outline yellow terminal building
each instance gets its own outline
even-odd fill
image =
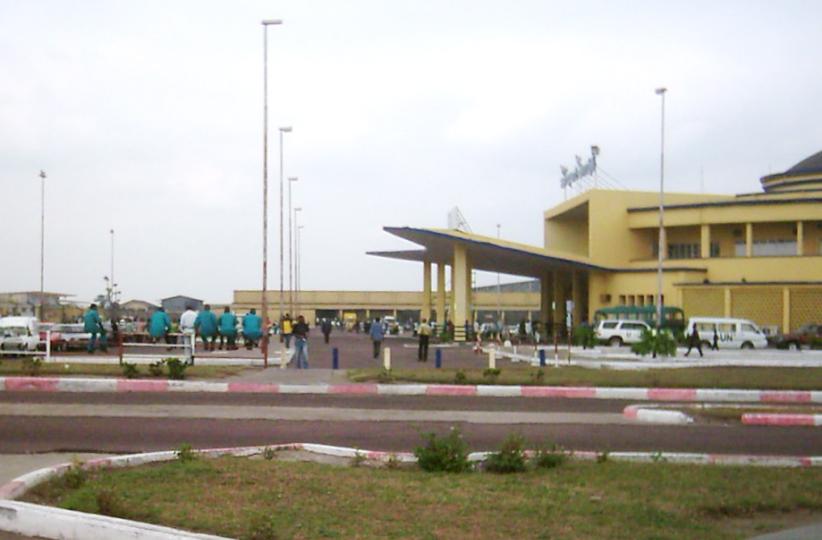
[[[772,332],[789,332],[804,324],[822,322],[822,151],[782,173],[762,177],[762,191],[735,195],[664,193],[664,220],[663,305],[683,308],[686,317],[701,316],[749,318]],[[474,313],[471,274],[473,269],[532,277],[540,280],[540,318],[546,325],[564,324],[566,305],[571,306],[574,324],[588,320],[598,309],[620,305],[635,306],[654,305],[657,291],[657,267],[659,223],[659,193],[592,189],[544,212],[544,247],[526,245],[451,229],[384,227],[387,232],[417,244],[423,249],[370,253],[380,256],[421,262],[423,267],[421,317],[450,318],[455,324],[457,340],[464,339],[464,321],[473,322]],[[452,288],[449,295],[445,288],[445,275],[450,272]],[[436,292],[431,272],[436,267]]]

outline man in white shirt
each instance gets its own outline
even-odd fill
[[[192,309],[191,305],[186,305],[186,311],[181,315],[179,323],[180,331],[183,335],[183,343],[190,344],[190,355],[193,355],[195,344],[195,331],[194,324],[198,313]],[[189,363],[191,363],[191,358],[189,358]]]

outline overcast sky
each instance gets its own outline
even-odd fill
[[[652,190],[658,187],[660,102],[653,89],[667,85],[666,185],[671,191],[756,192],[762,175],[783,170],[822,148],[821,1],[662,2],[438,1],[92,1],[0,1],[0,291],[39,289],[40,169],[46,170],[46,288],[88,299],[101,292],[109,269],[109,229],[116,229],[115,277],[127,299],[188,294],[216,302],[231,300],[233,290],[261,287],[262,95],[262,18],[282,18],[285,25],[269,29],[270,95],[270,288],[279,288],[279,155],[277,126],[293,125],[285,140],[285,175],[300,177],[294,192],[295,206],[303,206],[303,289],[420,289],[422,268],[416,264],[365,256],[366,251],[411,246],[381,230],[384,225],[445,226],[448,210],[457,204],[475,232],[493,235],[499,222],[504,238],[542,246],[542,211],[562,200],[559,166],[600,145],[600,167],[628,189]],[[494,275],[481,274],[480,285],[495,282]]]

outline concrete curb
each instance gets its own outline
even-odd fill
[[[623,415],[627,418],[634,419],[641,422],[667,424],[678,424],[680,425],[693,423],[693,418],[680,411],[670,410],[663,410],[646,408],[636,405],[632,405],[624,408]]]
[[[818,427],[822,426],[822,414],[792,414],[770,413],[746,413],[741,416],[742,424],[753,425],[782,426],[805,426]]]
[[[67,471],[72,465],[67,463],[30,472],[0,487],[0,531],[60,540],[164,540],[181,539],[226,540],[222,537],[194,533],[132,521],[72,511],[9,500],[20,496],[33,487]],[[765,456],[682,453],[614,452],[606,455],[608,460],[649,463],[669,463],[711,465],[740,465],[778,467],[822,467],[822,456]],[[261,454],[267,451],[300,450],[314,454],[348,458],[361,457],[367,461],[412,463],[417,460],[413,454],[405,452],[394,453],[307,443],[296,443],[267,446],[197,450],[198,454],[214,457],[223,455],[252,456]],[[176,459],[177,451],[165,451],[104,458],[88,461],[81,466],[86,469],[112,468],[138,465]],[[584,460],[603,459],[604,453],[582,451],[569,453],[570,458]],[[491,452],[475,452],[468,455],[471,461],[482,462]]]
[[[572,387],[550,386],[420,384],[385,384],[363,383],[339,384],[290,384],[194,381],[173,381],[161,379],[127,379],[36,377],[0,377],[0,391],[89,392],[185,392],[315,394],[411,395],[572,398],[636,400],[641,401],[784,403],[822,403],[822,391],[666,388]]]

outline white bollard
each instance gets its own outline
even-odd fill
[[[46,333],[45,354],[45,361],[50,363],[51,359],[51,331],[47,329]]]
[[[384,347],[383,352],[383,366],[386,371],[387,369],[387,371],[391,369],[391,355],[390,348],[388,347]]]
[[[288,359],[287,350],[285,345],[285,341],[281,342],[280,353],[280,368],[284,370],[287,366],[287,357]]]
[[[496,367],[496,351],[494,348],[490,348],[488,359],[489,363],[489,369],[495,369]]]

